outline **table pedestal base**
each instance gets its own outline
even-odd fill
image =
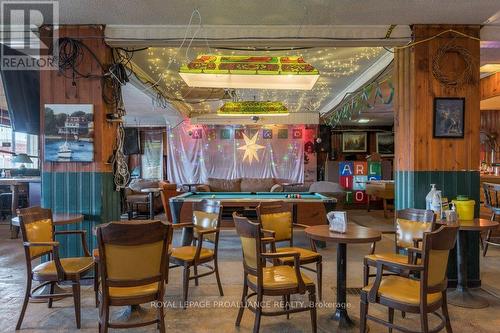
[[[453,305],[464,308],[479,309],[485,308],[489,306],[489,302],[478,293],[479,290],[469,290],[471,289],[459,290],[457,289],[453,291],[447,293],[447,299],[448,303]]]
[[[353,319],[349,317],[346,312],[337,310],[334,314],[326,316],[318,316],[318,332],[327,332],[346,333],[359,332],[359,320],[356,318]],[[369,329],[368,324],[366,333],[368,333]]]

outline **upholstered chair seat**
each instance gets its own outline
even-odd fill
[[[280,289],[289,289],[298,288],[298,283],[296,274],[294,268],[290,266],[282,265],[284,266],[278,266],[266,267],[262,268],[263,283],[263,287],[265,291],[270,291]],[[314,282],[305,274],[301,273],[302,278],[306,286],[314,286]],[[257,276],[249,275],[248,278],[248,283],[256,288],[257,288]]]
[[[93,267],[94,263],[92,257],[76,257],[72,258],[63,258],[59,260],[64,271],[67,276],[74,276],[81,275],[89,271]],[[57,272],[56,265],[55,261],[47,261],[36,266],[32,269],[34,281],[35,280],[39,279],[48,280],[52,279],[57,281]]]
[[[184,247],[180,247],[174,248],[172,249],[171,258],[184,261],[194,261],[196,253],[196,246],[182,246]],[[203,248],[202,247],[199,255],[199,259],[203,261],[209,259],[213,258],[215,252],[211,249]]]
[[[146,285],[130,287],[109,287],[109,296],[112,298],[129,298],[155,295],[158,291],[158,283],[152,283]]]
[[[288,252],[298,252],[300,257],[300,259],[302,262],[311,260],[315,260],[321,257],[321,254],[311,250],[299,247],[280,247],[275,249],[277,253]],[[279,263],[287,263],[285,264],[293,263],[293,257],[287,257],[278,259]]]

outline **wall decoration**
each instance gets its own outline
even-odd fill
[[[279,129],[278,132],[278,139],[288,139],[288,129],[284,128],[286,129]]]
[[[238,129],[235,129],[234,132],[234,138],[237,140],[242,140],[243,138],[244,129],[240,129],[242,128]]]
[[[243,138],[246,144],[238,148],[238,150],[244,150],[244,155],[242,161],[243,163],[247,158],[248,160],[251,165],[254,159],[258,162],[259,161],[258,150],[266,148],[264,147],[266,146],[259,145],[256,143],[258,136],[258,132],[252,137],[252,139],[248,138],[243,132]]]
[[[434,138],[464,138],[464,123],[465,119],[464,114],[465,102],[465,98],[434,98],[434,111],[433,132]]]
[[[228,140],[231,139],[231,130],[226,128],[224,128],[220,130],[220,138],[224,140]]]
[[[302,129],[300,129],[294,128],[292,131],[292,135],[293,139],[302,139]]]
[[[211,140],[215,140],[216,138],[216,130],[214,129],[209,129],[208,132],[208,139]]]
[[[45,135],[44,148],[44,157],[45,161],[56,162],[92,162],[94,150],[93,139],[94,132],[93,111],[93,104],[46,104],[44,112],[44,131]]]
[[[201,128],[196,128],[192,130],[192,135],[190,136],[194,139],[202,139],[203,133],[203,132]]]
[[[268,129],[264,128],[263,130],[262,128],[262,135],[263,139],[272,139],[273,135],[272,134],[272,129]]]
[[[346,197],[344,201],[348,204],[361,204],[367,202],[367,195],[365,191],[366,187],[366,182],[370,180],[380,180],[382,173],[381,162],[377,161],[372,162],[360,161],[343,161],[339,163],[339,183],[345,190]]]
[[[343,152],[366,152],[367,148],[367,132],[344,132],[342,138],[342,142]]]
[[[394,144],[394,134],[392,133],[376,133],[376,152],[382,155],[383,156],[393,156],[395,147]]]
[[[462,46],[450,44],[447,44],[440,47],[437,51],[433,59],[432,66],[432,73],[435,79],[443,86],[454,87],[474,82],[475,61],[469,50]],[[465,66],[461,72],[457,73],[455,71],[451,72],[444,72],[440,66],[448,60],[446,56],[450,54],[454,54],[461,58]]]

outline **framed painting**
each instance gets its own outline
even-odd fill
[[[367,132],[344,132],[342,136],[342,148],[343,152],[348,152],[352,153],[359,152],[367,152]]]
[[[376,151],[382,156],[393,156],[394,154],[395,149],[394,142],[394,134],[392,133],[376,133]]]
[[[433,134],[433,138],[464,138],[465,106],[465,98],[434,98]]]

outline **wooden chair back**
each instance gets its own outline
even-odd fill
[[[17,210],[23,242],[53,242],[55,239],[55,230],[52,218],[52,213],[50,209],[45,209],[37,206]],[[47,254],[52,254],[53,250],[52,246],[38,246],[34,247],[25,247],[26,256],[27,262]]]
[[[192,220],[194,227],[194,231],[201,230],[199,231],[210,229],[219,229],[222,217],[222,207],[220,201],[206,200],[201,200],[203,201],[193,203],[193,211]],[[219,237],[219,231],[205,235],[203,241],[207,241],[213,243],[216,248],[217,248]]]
[[[449,254],[450,250],[454,248],[459,228],[458,226],[442,226],[437,230],[424,233],[423,241],[422,256],[422,261],[424,268],[421,278],[422,301],[427,299],[426,294],[445,291],[447,287],[447,269]]]
[[[291,246],[293,246],[293,205],[282,201],[277,201],[273,202],[261,202],[257,208],[257,214],[259,223],[262,225],[262,229],[274,231],[275,233],[275,242],[281,242],[288,241]]]
[[[125,222],[113,222],[97,227],[97,239],[100,253],[99,268],[104,295],[109,287],[137,287],[158,282],[160,291],[166,279],[168,266],[167,253],[171,238],[171,226],[160,221],[129,221]]]
[[[163,181],[159,182],[159,184],[160,189],[161,187],[160,193],[163,207],[168,221],[172,223],[172,215],[169,202],[169,199],[178,195],[180,194],[177,191],[177,185]]]
[[[262,269],[263,261],[261,257],[261,227],[260,223],[253,223],[248,218],[240,216],[233,212],[233,218],[237,234],[240,238],[242,246],[243,260],[244,270],[245,274],[249,274],[257,277],[258,285],[262,285]]]
[[[415,246],[414,239],[422,239],[425,232],[429,232],[434,230],[436,217],[432,210],[426,210],[410,208],[397,211],[396,218],[396,251]]]
[[[499,215],[500,211],[500,203],[499,199],[500,195],[500,184],[498,184],[483,182],[482,187],[484,195],[484,203],[485,207],[493,211],[491,212]]]

